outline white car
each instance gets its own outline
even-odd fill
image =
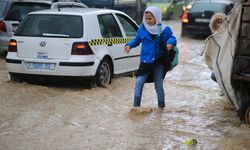
[[[89,77],[99,86],[106,87],[111,81],[113,75],[127,74],[137,70],[139,65],[140,46],[134,49],[128,54],[124,52],[124,45],[130,40],[135,37],[138,27],[137,25],[129,16],[122,12],[114,10],[88,8],[84,9],[72,8],[66,8],[60,10],[56,9],[33,12],[27,15],[17,29],[9,43],[8,54],[6,58],[7,67],[11,78],[11,80],[23,80],[22,76],[33,75],[79,77]]]
[[[79,8],[87,8],[87,6],[79,1],[80,2],[78,2],[74,0],[57,0],[57,2],[54,2],[50,0],[45,0],[47,1],[41,0],[40,1],[34,0],[13,0],[9,1],[10,5],[7,12],[6,11],[6,16],[1,20],[0,21],[0,53],[4,53],[6,54],[8,46],[8,43],[11,38],[11,37],[19,24],[19,23],[29,12],[47,9],[60,8],[72,8],[70,7]]]

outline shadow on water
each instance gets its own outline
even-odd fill
[[[33,85],[37,85],[42,86],[59,88],[66,89],[75,89],[73,90],[82,89],[90,89],[94,87],[91,84],[92,80],[90,79],[78,77],[62,77],[58,76],[54,77],[50,76],[23,76],[21,81],[18,83],[22,83],[24,82]],[[13,81],[9,81],[7,82],[11,82]]]
[[[51,87],[67,89],[90,89],[98,87],[95,82],[94,79],[94,77],[79,77],[57,76],[53,76],[35,75],[30,75],[26,74],[28,75],[18,75],[18,81],[13,81],[9,80],[6,82],[11,82],[15,83],[15,82],[19,83],[23,83],[24,82],[29,84],[36,85]],[[108,86],[110,87],[114,86],[112,85],[113,81],[119,78],[125,77],[129,77],[130,78],[134,76],[128,75],[124,75],[122,76],[117,76],[113,78],[111,84]]]
[[[0,53],[0,59],[5,59],[7,55],[7,51],[6,53]]]

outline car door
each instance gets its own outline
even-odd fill
[[[123,38],[122,33],[114,16],[111,12],[110,14],[106,14],[98,15],[98,21],[100,26],[101,34],[103,38],[106,48],[112,56],[113,60],[114,70],[114,74],[119,74],[127,72],[127,66],[128,61],[127,54],[124,53],[124,42],[122,42]]]
[[[125,34],[127,41],[131,40],[135,37],[137,33],[138,27],[130,18],[124,15],[120,14],[116,14],[116,15]],[[128,71],[132,71],[137,70],[139,65],[140,59],[140,46],[134,48],[129,52],[128,57],[128,63],[127,61],[128,67]]]

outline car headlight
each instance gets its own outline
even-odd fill
[[[191,9],[192,7],[191,3],[190,5],[189,3],[187,6],[187,9]]]
[[[186,11],[192,8],[192,4],[187,4],[189,5],[183,6],[183,11]]]
[[[162,7],[162,12],[165,13],[167,11],[167,7]]]

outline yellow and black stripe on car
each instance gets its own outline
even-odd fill
[[[134,38],[103,38],[99,39],[93,39],[88,42],[89,45],[91,46],[102,45],[106,45],[111,46],[115,44],[125,44],[129,42],[129,41],[133,39]],[[134,57],[138,57],[141,55],[130,55],[128,56],[121,57],[117,58],[114,58],[114,60],[124,59]]]
[[[93,39],[88,42],[90,46],[101,45],[106,45],[121,44],[125,44],[129,42],[127,41],[129,41],[133,38],[102,38],[98,39]]]

